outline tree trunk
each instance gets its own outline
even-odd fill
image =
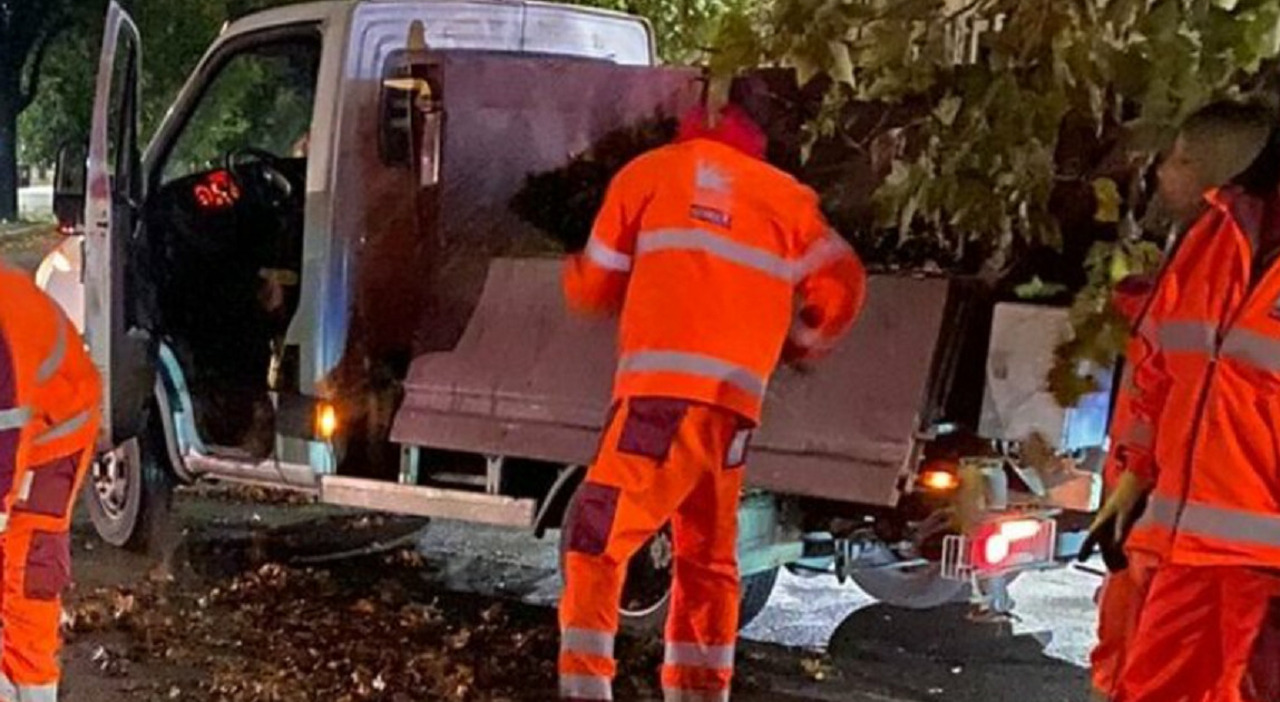
[[[20,84],[16,71],[9,71],[4,56],[0,56],[0,222],[16,220],[18,215],[17,123],[19,114]]]

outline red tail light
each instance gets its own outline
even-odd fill
[[[1044,560],[1046,547],[1050,548],[1048,556],[1052,555],[1052,547],[1055,536],[1052,522],[1038,519],[1015,519],[983,525],[972,538],[971,562],[981,570],[995,570]]]

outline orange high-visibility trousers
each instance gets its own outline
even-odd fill
[[[662,683],[666,702],[728,700],[738,627],[739,583],[736,552],[737,514],[748,435],[743,418],[728,410],[675,399],[634,397],[620,403],[606,429],[599,455],[574,499],[566,522],[564,565],[566,580],[560,611],[562,638],[559,666],[561,699],[582,701],[611,700],[616,666],[613,654],[619,607],[628,560],[660,529],[670,521],[674,539],[674,582],[667,628]]]
[[[96,412],[75,432],[83,449],[70,455],[45,460],[24,470],[20,467],[14,486],[5,499],[9,516],[7,527],[0,541],[0,560],[3,564],[3,588],[0,592],[0,620],[3,624],[0,685],[0,702],[56,702],[60,669],[58,657],[60,648],[61,596],[71,578],[69,533],[74,501],[94,456],[93,448],[98,429]]]
[[[1264,627],[1276,599],[1280,597],[1280,575],[1245,567],[1162,565],[1156,572],[1132,639],[1116,702],[1275,702],[1259,695],[1247,679],[1251,665],[1255,665]]]
[[[1152,580],[1159,564],[1159,559],[1143,552],[1128,551],[1129,567],[1123,571],[1109,574],[1101,589],[1099,603],[1098,642],[1091,654],[1092,681],[1096,691],[1110,700],[1115,694]]]

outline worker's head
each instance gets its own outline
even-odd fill
[[[1225,100],[1213,103],[1197,111],[1183,123],[1172,148],[1162,161],[1158,171],[1160,200],[1170,213],[1182,220],[1190,219],[1200,211],[1206,191],[1228,184],[1266,164],[1257,163],[1272,137],[1277,121],[1275,110],[1260,102]]]
[[[681,142],[697,139],[709,139],[732,147],[754,158],[763,159],[766,154],[768,141],[764,131],[744,110],[734,104],[728,104],[716,111],[709,110],[704,105],[691,110],[682,118],[676,141]]]

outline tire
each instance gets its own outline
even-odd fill
[[[780,569],[776,567],[771,569],[747,576],[742,579],[740,603],[739,629],[747,627],[759,616],[766,606],[776,585]]]
[[[739,619],[739,630],[744,629],[757,619],[767,605],[776,584],[780,569],[775,568],[743,577],[741,581]],[[668,615],[670,599],[668,595],[656,606],[648,610],[639,612],[629,612],[625,608],[620,611],[622,628],[636,633],[657,634],[662,632]]]
[[[155,403],[148,407],[148,417],[141,436],[96,459],[85,481],[84,496],[85,506],[97,534],[108,544],[136,552],[153,552],[163,547],[162,539],[167,530],[176,480],[168,461],[167,445]]]
[[[628,566],[627,580],[619,610],[621,627],[628,631],[641,634],[658,634],[663,631],[670,607],[671,569],[672,561],[669,528],[665,528],[634,555]],[[763,611],[774,589],[780,569],[774,568],[741,578],[739,629],[746,627]],[[562,529],[561,550],[563,555],[567,543]]]

